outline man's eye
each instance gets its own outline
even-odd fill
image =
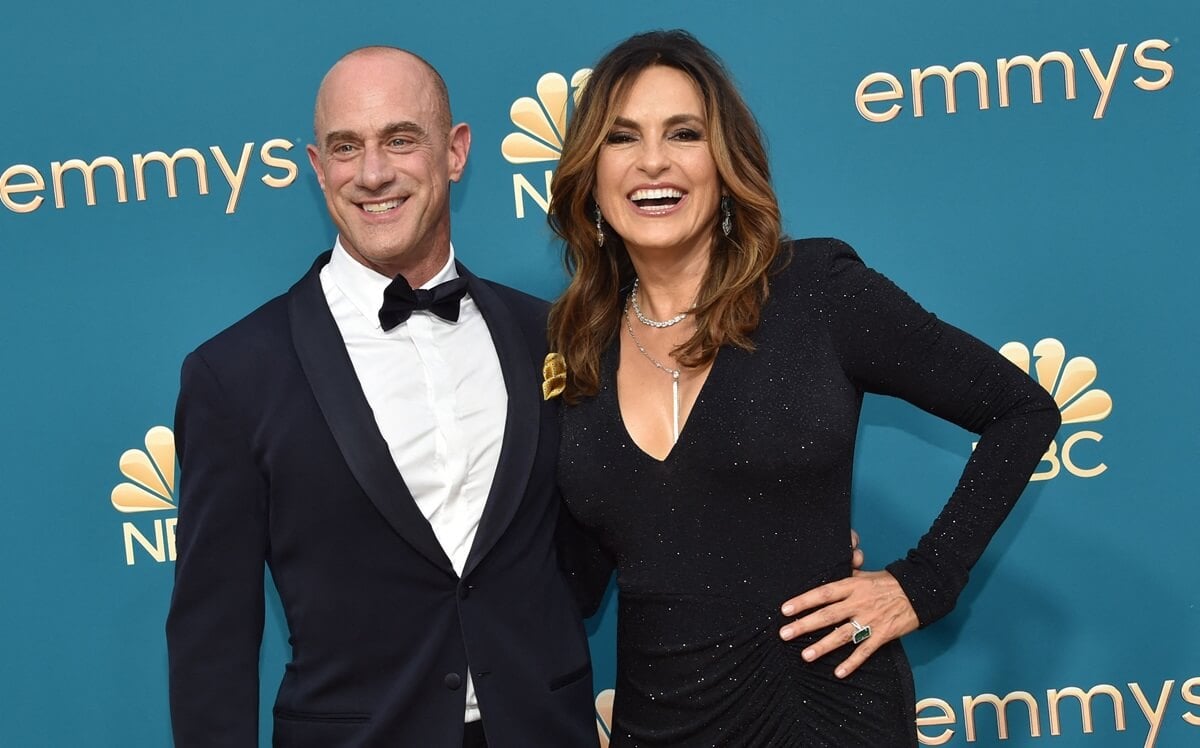
[[[402,148],[410,145],[412,141],[410,139],[401,137],[397,137],[390,140],[389,143],[390,147],[397,148]]]

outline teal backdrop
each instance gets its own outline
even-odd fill
[[[331,62],[351,48],[376,42],[407,47],[432,60],[449,82],[456,118],[471,123],[474,139],[467,176],[453,191],[454,245],[474,272],[551,299],[565,281],[542,207],[555,151],[553,128],[540,145],[546,160],[525,160],[510,109],[523,96],[539,121],[538,84],[567,86],[609,47],[637,30],[685,26],[724,57],[768,136],[775,181],[791,235],[837,235],[935,312],[1031,366],[1069,416],[1030,489],[979,565],[955,613],[905,640],[916,671],[922,742],[927,745],[1200,746],[1200,638],[1197,463],[1196,215],[1200,210],[1200,14],[1193,0],[1017,0],[982,3],[809,2],[389,3],[374,6],[307,2],[96,3],[73,1],[14,5],[0,24],[0,97],[5,113],[0,150],[0,292],[3,428],[0,432],[0,747],[170,746],[163,624],[172,587],[175,468],[170,430],[182,357],[199,343],[290,285],[334,236],[305,153],[316,86]],[[860,434],[854,517],[874,568],[902,554],[929,525],[972,447],[972,436],[898,402],[869,398]],[[269,611],[262,660],[264,718],[287,657],[286,628],[277,600]],[[614,607],[589,623],[598,694],[614,685]]]

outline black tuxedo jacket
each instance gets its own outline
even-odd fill
[[[507,420],[496,474],[462,578],[457,576],[390,457],[325,300],[318,273],[330,256],[326,253],[294,287],[200,347],[184,361],[175,435],[181,465],[176,580],[167,627],[173,731],[177,748],[257,745],[259,703],[259,653],[264,621],[264,564],[269,567],[286,615],[292,651],[274,706],[274,746],[296,747],[374,746],[432,748],[461,746],[468,662],[491,748],[568,748],[597,745],[588,650],[579,612],[559,570],[553,537],[561,505],[555,483],[558,435],[556,404],[540,398],[541,366],[545,353],[545,302],[478,278],[459,266],[493,336],[508,394]]]

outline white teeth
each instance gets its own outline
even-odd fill
[[[671,198],[680,199],[685,195],[682,191],[674,188],[657,188],[655,189],[640,189],[635,191],[631,194],[629,199],[633,201]]]
[[[383,213],[396,207],[400,204],[400,200],[391,200],[386,202],[376,203],[366,203],[362,204],[363,209],[369,213]]]

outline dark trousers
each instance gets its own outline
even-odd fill
[[[465,724],[463,748],[487,748],[482,722],[477,720]]]

